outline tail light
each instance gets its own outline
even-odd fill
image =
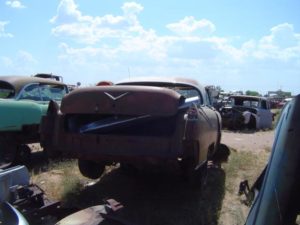
[[[198,118],[198,109],[194,106],[193,106],[189,108],[187,112],[187,119],[190,120],[197,120]]]

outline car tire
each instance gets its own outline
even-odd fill
[[[250,120],[248,124],[248,129],[255,130],[257,130],[256,122],[256,118],[252,115],[251,114]]]
[[[103,173],[105,169],[105,164],[101,163],[98,163],[90,160],[86,160],[78,159],[78,167],[81,174],[86,177],[92,179],[96,179],[100,178]]]

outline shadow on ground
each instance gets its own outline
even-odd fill
[[[102,204],[104,198],[112,198],[122,203],[124,207],[120,212],[120,216],[124,219],[129,221],[133,224],[146,225],[157,225],[161,224],[166,225],[170,224],[175,225],[185,224],[210,225],[218,224],[218,219],[221,208],[224,195],[225,175],[224,171],[219,168],[209,168],[208,175],[207,186],[202,192],[186,183],[177,172],[166,172],[153,173],[131,174],[125,173],[120,168],[112,171],[104,176],[95,184],[87,187],[79,193],[71,193],[62,200],[66,206],[76,206],[80,208],[84,208],[95,205]]]
[[[25,164],[29,171],[35,173],[33,174],[37,174],[41,172],[45,172],[47,170],[48,166],[48,160],[45,155],[43,151],[39,151],[35,152],[32,152],[31,154],[31,158],[30,162],[29,162]]]

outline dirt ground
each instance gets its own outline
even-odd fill
[[[269,131],[249,132],[246,131],[242,132],[238,131],[238,132],[223,130],[222,134],[222,138],[221,142],[234,149],[238,151],[248,151],[255,152],[266,151],[270,151],[272,147],[274,136],[274,130]]]

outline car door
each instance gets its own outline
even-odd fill
[[[259,109],[259,118],[260,116],[259,123],[259,128],[263,128],[261,129],[267,128],[271,128],[272,126],[272,113],[270,109],[270,106],[268,101],[264,99],[263,98],[260,102]]]

